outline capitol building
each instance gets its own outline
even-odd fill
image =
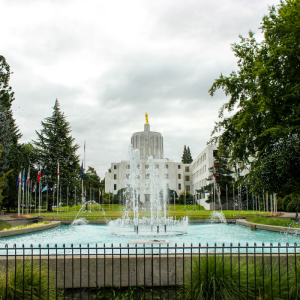
[[[151,131],[149,121],[146,113],[146,124],[144,124],[144,131],[134,132],[131,138],[131,144],[133,149],[138,149],[140,153],[140,158],[141,178],[142,186],[147,186],[144,184],[147,179],[146,171],[148,167],[147,161],[149,156],[153,156],[153,161],[155,168],[159,170],[159,177],[165,180],[169,189],[176,191],[178,195],[185,191],[192,193],[199,204],[203,205],[205,209],[211,209],[210,204],[206,203],[204,195],[196,192],[208,184],[207,179],[209,176],[209,168],[213,166],[213,151],[217,149],[217,145],[209,145],[205,147],[193,161],[191,164],[185,164],[181,162],[176,162],[172,159],[164,158],[164,140],[162,134],[158,132]],[[128,160],[123,160],[120,162],[115,162],[111,163],[110,171],[105,173],[105,192],[109,193],[117,194],[119,190],[127,187],[127,183],[130,175],[130,165]],[[140,193],[140,201],[143,202],[149,201],[149,196],[146,189],[141,188]]]

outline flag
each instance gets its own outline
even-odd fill
[[[42,190],[42,192],[47,191],[48,187],[47,184]]]
[[[84,175],[83,164],[83,160],[82,162],[81,171],[81,175],[82,181],[84,179]]]
[[[18,188],[21,182],[21,171],[18,176],[17,185],[16,185]]]
[[[240,168],[238,168],[238,177],[240,177]]]
[[[39,182],[41,178],[41,169],[39,165],[38,177],[37,175],[37,181]]]
[[[22,186],[25,181],[25,170],[24,168],[22,180]]]
[[[214,174],[213,174],[215,181],[216,179],[216,175],[215,162],[214,163],[214,167],[213,171],[214,169]]]
[[[205,191],[203,186],[203,194],[205,197]]]
[[[29,180],[30,174],[30,170],[28,167],[28,172],[25,186],[25,192],[27,189],[27,185],[29,189]]]
[[[59,171],[59,160],[57,163],[57,179],[58,181],[60,176]]]
[[[32,193],[34,193],[36,189],[36,188],[35,184],[32,190]]]
[[[173,197],[175,194],[175,189],[172,194]]]

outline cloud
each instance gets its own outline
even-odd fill
[[[231,50],[231,44],[239,41],[238,34],[246,35],[251,28],[260,40],[262,36],[259,29],[262,16],[267,13],[269,1],[224,0],[220,1],[189,0],[185,1],[174,0],[158,1],[119,0],[105,1],[88,0],[84,2],[78,0],[64,1],[2,0],[0,25],[2,29],[1,55],[5,56],[13,72],[10,83],[15,93],[13,108],[16,121],[23,135],[22,143],[36,138],[35,131],[41,129],[41,121],[52,114],[52,108],[57,97],[72,128],[72,135],[80,146],[77,154],[83,155],[83,141],[87,141],[86,164],[95,168],[102,178],[112,162],[117,162],[127,158],[127,150],[132,133],[143,130],[145,111],[149,114],[151,130],[161,132],[164,137],[165,157],[180,161],[184,144],[188,145],[194,158],[205,147],[218,115],[218,110],[226,100],[224,93],[219,90],[213,98],[207,93],[215,79],[222,73],[226,75],[237,68],[236,59]]]

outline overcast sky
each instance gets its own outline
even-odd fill
[[[86,165],[95,167],[102,178],[112,162],[118,162],[127,158],[127,151],[132,133],[144,130],[145,112],[149,113],[150,130],[161,132],[164,138],[164,156],[180,162],[185,143],[190,149],[194,159],[205,147],[218,115],[218,110],[227,99],[221,91],[213,98],[208,94],[208,90],[221,73],[227,75],[236,68],[236,58],[231,50],[231,44],[239,41],[239,34],[246,36],[250,29],[256,33],[257,39],[261,39],[260,25],[263,15],[268,14],[268,5],[279,4],[279,0],[186,0],[84,0],[0,0],[1,17],[0,22],[1,33],[0,54],[5,57],[13,72],[10,83],[15,94],[15,101],[13,105],[14,116],[23,136],[21,142],[26,142],[36,139],[35,130],[41,130],[41,121],[52,114],[56,97],[72,128],[72,135],[80,146],[78,154],[83,155],[83,144],[86,139]]]

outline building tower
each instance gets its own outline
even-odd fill
[[[144,131],[138,132],[133,133],[132,137],[131,138],[131,144],[134,150],[135,149],[139,149],[140,153],[140,159],[143,160],[147,160],[149,156],[151,156],[155,159],[164,159],[163,140],[162,133],[150,131],[150,125],[148,121],[148,115],[146,112],[146,122],[144,125]]]

